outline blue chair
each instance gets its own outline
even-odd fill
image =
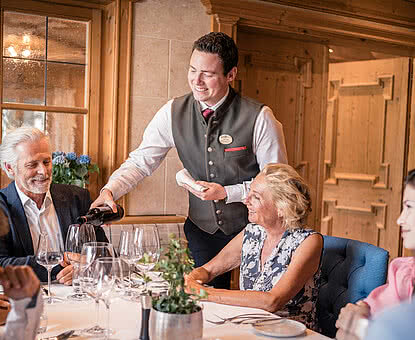
[[[322,283],[319,291],[317,303],[317,312],[321,333],[330,337],[334,337],[336,333],[335,323],[342,307],[349,303],[354,303],[367,297],[372,290],[386,282],[389,253],[385,250],[370,244],[354,240],[329,236],[324,236],[324,246],[322,262]]]

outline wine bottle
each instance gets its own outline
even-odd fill
[[[117,212],[113,212],[109,206],[105,205],[90,209],[85,216],[79,216],[77,219],[77,223],[81,224],[86,223],[93,224],[91,225],[97,226],[120,220],[124,215],[124,210],[121,206],[117,204]]]

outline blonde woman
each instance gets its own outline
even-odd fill
[[[304,323],[308,328],[318,329],[315,308],[320,279],[320,262],[323,246],[323,237],[314,231],[305,227],[306,219],[311,209],[309,189],[297,172],[289,165],[272,163],[267,165],[257,176],[252,183],[245,203],[248,209],[250,223],[214,258],[206,264],[193,270],[186,278],[187,290],[204,288],[208,294],[208,301],[226,304],[258,308],[272,312],[285,311],[294,319]],[[231,290],[208,288],[201,286],[217,276],[239,266],[241,267],[240,282],[240,290]]]

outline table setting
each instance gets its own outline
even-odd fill
[[[90,228],[72,224],[65,247],[65,256],[76,268],[74,279],[75,285],[69,286],[50,281],[46,284],[42,284],[42,292],[45,302],[37,340],[94,339],[119,340],[161,340],[168,339],[229,340],[274,338],[315,340],[328,338],[306,328],[302,323],[288,319],[286,315],[273,314],[260,309],[219,304],[200,300],[203,296],[185,292],[183,275],[193,267],[188,248],[183,246],[179,240],[172,238],[162,258],[160,254],[160,244],[157,228],[137,228],[122,233],[118,247],[106,242],[96,242]],[[49,271],[53,267],[46,256],[43,262]],[[176,310],[176,301],[183,310]]]

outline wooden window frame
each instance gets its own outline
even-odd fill
[[[1,0],[1,7],[1,45],[3,45],[3,16],[4,10],[31,14],[83,21],[89,23],[88,36],[88,44],[89,48],[87,62],[85,104],[84,108],[26,104],[22,103],[4,103],[0,100],[0,105],[1,113],[3,109],[54,112],[69,114],[85,114],[84,127],[84,139],[83,152],[87,154],[94,160],[98,160],[99,132],[96,128],[99,121],[100,77],[101,63],[101,55],[100,51],[101,47],[101,10],[92,8],[78,8],[75,12],[73,7],[63,5],[47,3],[35,0],[22,0],[18,1],[8,0]],[[90,183],[89,190],[95,193],[98,189],[96,180]],[[2,100],[3,85],[3,81],[0,84],[0,97]],[[2,176],[2,187],[5,183],[5,177]],[[1,63],[0,68],[2,74],[2,67],[3,63]],[[94,39],[94,37],[99,37],[99,39]]]

